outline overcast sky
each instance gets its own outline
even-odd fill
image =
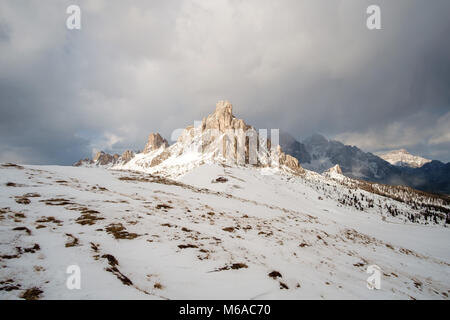
[[[429,158],[450,162],[450,1],[381,0],[324,0],[162,1],[61,0],[33,1],[1,0],[0,5],[0,161],[39,164],[70,164],[100,149],[111,152],[121,152],[125,149],[142,149],[150,132],[159,132],[168,139],[174,129],[191,125],[214,110],[216,101],[226,99],[232,102],[234,114],[258,128],[281,128],[300,140],[316,132],[372,152],[401,148]],[[68,30],[66,9],[71,3],[81,6],[82,30]],[[366,9],[371,3],[381,6],[382,30],[368,30]]]

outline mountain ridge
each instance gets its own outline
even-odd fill
[[[436,160],[426,162],[419,166],[400,166],[394,165],[377,155],[370,152],[366,152],[355,146],[346,145],[339,141],[326,139],[323,135],[314,134],[301,142],[282,130],[279,135],[279,144],[272,146],[270,137],[261,136],[256,129],[233,115],[231,102],[219,101],[214,112],[204,118],[198,127],[190,126],[186,127],[175,143],[171,145],[158,133],[151,133],[142,153],[127,150],[121,155],[109,155],[102,151],[96,154],[93,160],[87,159],[78,161],[75,166],[100,166],[129,170],[143,170],[147,172],[172,172],[176,175],[189,171],[194,167],[206,162],[234,163],[247,165],[251,162],[256,166],[281,169],[301,174],[307,169],[321,174],[338,164],[343,175],[356,179],[391,185],[402,185],[429,192],[450,195],[450,165]],[[402,156],[407,154],[402,151]]]
[[[319,134],[315,134],[300,142],[291,136],[287,138],[280,138],[280,143],[284,151],[288,150],[297,156],[300,163],[304,168],[310,170],[320,173],[324,172],[338,163],[342,169],[344,175],[353,178],[373,182],[394,185],[403,185],[424,191],[441,194],[450,195],[450,163],[446,164],[438,160],[434,160],[424,163],[421,167],[398,166],[392,164],[378,156],[370,152],[366,152],[355,146],[346,145],[338,141],[330,140]]]
[[[263,135],[250,125],[246,124],[244,120],[236,118],[232,112],[232,104],[228,101],[219,101],[216,105],[215,111],[204,118],[199,126],[187,126],[183,131],[176,142],[169,146],[166,140],[157,133],[150,134],[148,141],[142,153],[135,154],[128,161],[124,161],[124,156],[101,154],[95,156],[93,160],[82,160],[76,163],[77,166],[82,165],[93,166],[98,165],[107,166],[115,169],[136,170],[142,170],[149,173],[162,172],[178,175],[204,163],[217,162],[215,163],[246,165],[278,170],[284,170],[296,174],[302,174],[304,170],[296,158],[283,152],[279,144],[272,144],[271,139]]]

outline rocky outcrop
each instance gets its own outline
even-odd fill
[[[344,176],[341,168],[338,163],[336,165],[323,172],[322,175],[329,178],[336,180],[341,180],[341,181],[346,178]]]
[[[148,141],[144,148],[143,153],[149,153],[160,148],[161,147],[167,148],[168,144],[167,140],[162,137],[159,133],[151,133],[148,138]]]
[[[210,129],[218,129],[222,134],[228,129],[237,130],[241,129],[245,131],[252,127],[247,125],[242,119],[237,119],[232,113],[232,104],[228,101],[220,101],[216,103],[216,108],[215,112],[203,119],[201,127],[202,131]]]
[[[135,153],[133,151],[127,150],[125,151],[124,151],[120,158],[121,162],[124,164],[129,162],[135,155]]]
[[[117,154],[113,154],[113,155],[106,153],[104,151],[101,151],[97,152],[92,160],[87,158],[85,159],[80,160],[73,165],[76,166],[104,166],[109,167],[116,164],[120,161],[121,157]]]
[[[271,140],[266,137],[261,137],[257,131],[251,126],[246,124],[244,120],[236,118],[232,113],[233,109],[232,104],[228,101],[219,101],[216,105],[215,112],[203,119],[200,129],[202,138],[202,152],[207,153],[214,152],[227,160],[241,164],[251,164],[259,166],[284,166],[296,173],[303,173],[304,171],[297,159],[284,153],[279,145],[275,146],[271,150]],[[196,133],[194,128],[190,127],[187,133],[189,138],[193,137]]]
[[[283,153],[281,148],[278,144],[277,149],[277,151],[279,155],[279,161],[280,165],[284,165],[295,173],[299,174],[303,174],[304,170],[299,163],[298,159],[290,155]]]
[[[102,166],[115,164],[119,158],[120,156],[117,154],[112,155],[104,152],[102,151],[98,151],[100,152],[97,152],[93,159],[94,163],[98,165],[102,165]]]
[[[329,173],[333,173],[343,175],[343,173],[341,168],[338,163],[337,165],[336,163],[336,165],[332,167],[325,172]]]

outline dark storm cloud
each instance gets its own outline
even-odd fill
[[[300,139],[316,131],[371,151],[377,151],[403,147],[425,156],[450,161],[450,45],[447,40],[450,29],[448,0],[424,1],[405,0],[401,1],[213,1],[1,1],[0,7],[0,161],[16,161],[26,163],[54,163],[69,164],[100,149],[120,153],[124,148],[141,149],[149,132],[158,131],[169,139],[173,129],[189,126],[212,111],[217,100],[228,99],[234,104],[234,113],[257,127],[281,128]],[[65,27],[66,9],[69,4],[79,4],[82,11],[82,30],[72,32]],[[380,4],[383,30],[369,31],[366,27],[366,9],[369,4]]]

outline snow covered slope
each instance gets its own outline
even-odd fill
[[[399,150],[393,150],[389,152],[385,153],[379,154],[379,158],[380,157],[393,165],[405,167],[417,168],[421,167],[425,164],[432,161],[419,156],[411,155],[408,151],[404,149]]]
[[[0,299],[16,299],[22,296],[44,299],[117,298],[160,299],[254,299],[307,298],[330,299],[342,298],[355,299],[447,299],[450,292],[450,231],[440,219],[437,223],[427,220],[410,223],[406,215],[423,211],[415,201],[449,210],[448,204],[416,194],[399,202],[392,198],[403,196],[398,189],[387,198],[381,186],[371,184],[364,191],[355,180],[333,179],[307,171],[300,177],[275,168],[236,167],[213,163],[197,165],[173,180],[141,172],[109,170],[102,168],[0,165]],[[367,268],[370,264],[381,267],[381,290],[366,289]],[[79,265],[81,272],[81,290],[68,290],[66,268],[71,265]],[[379,194],[367,191],[377,189]]]

